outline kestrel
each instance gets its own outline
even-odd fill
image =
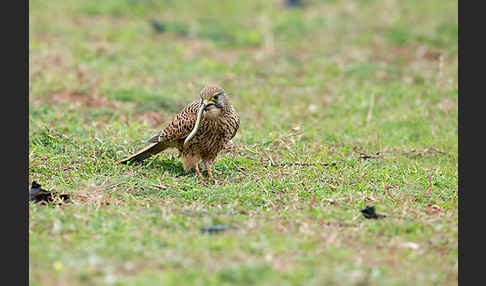
[[[120,161],[123,165],[131,161],[141,161],[168,148],[177,148],[182,155],[184,172],[195,168],[198,175],[202,177],[198,164],[202,160],[203,169],[207,170],[209,179],[212,179],[211,169],[218,154],[224,147],[235,135],[239,127],[240,121],[239,116],[232,105],[226,93],[221,87],[213,85],[205,87],[200,94],[201,99],[193,102],[188,105],[161,131],[146,141],[152,144],[142,149],[133,155]]]

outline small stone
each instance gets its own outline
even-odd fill
[[[401,244],[402,247],[407,248],[414,249],[414,250],[419,248],[419,244],[412,242],[406,242]]]
[[[376,214],[375,211],[375,207],[373,206],[366,206],[365,208],[361,209],[361,212],[365,218],[370,219],[382,219],[387,216],[380,214]]]
[[[201,232],[205,233],[209,233],[211,234],[220,232],[224,231],[228,229],[228,226],[224,225],[212,225],[208,226],[204,226],[200,228]]]
[[[317,112],[318,108],[318,106],[314,104],[310,104],[308,107],[308,111],[312,113],[313,113]]]

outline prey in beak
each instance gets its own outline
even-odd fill
[[[215,104],[214,102],[210,100],[204,99],[202,102],[197,114],[196,122],[193,129],[189,135],[188,135],[184,141],[184,147],[187,143],[187,142],[191,140],[197,132],[199,128],[200,124],[200,121],[202,117],[203,111],[207,110],[207,107]]]

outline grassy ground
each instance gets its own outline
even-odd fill
[[[280,1],[151,1],[147,0],[59,1],[29,0],[29,52],[29,180],[74,196],[75,202],[61,207],[29,205],[29,272],[32,285],[456,285],[458,276],[457,255],[457,115],[458,88],[457,1],[388,1],[366,0],[355,1],[307,0],[303,9],[286,9]],[[186,104],[197,98],[201,87],[214,82],[227,90],[241,118],[241,126],[231,145],[220,155],[215,167],[216,185],[196,180],[194,171],[185,174],[175,152],[169,151],[136,165],[119,165],[116,161],[145,145],[140,142],[157,132]],[[371,203],[388,216],[382,220],[366,220],[358,210]],[[200,233],[201,226],[224,223],[232,228],[216,236]],[[150,24],[154,18],[164,25],[160,34]],[[362,154],[375,155],[367,160]]]

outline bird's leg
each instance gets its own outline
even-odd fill
[[[200,171],[197,162],[195,166],[195,167],[197,175],[202,178],[204,178]]]
[[[212,174],[212,170],[213,161],[211,160],[207,160],[203,159],[203,164],[207,172],[208,178],[208,180],[213,181],[215,181]]]
[[[194,167],[196,171],[197,177],[199,177],[204,178],[201,173],[199,169],[198,162],[200,161],[200,157],[193,154],[183,154],[183,168],[186,173]]]
[[[213,178],[211,170],[211,166],[208,166],[207,171],[208,175],[208,179],[211,180],[213,180]]]

